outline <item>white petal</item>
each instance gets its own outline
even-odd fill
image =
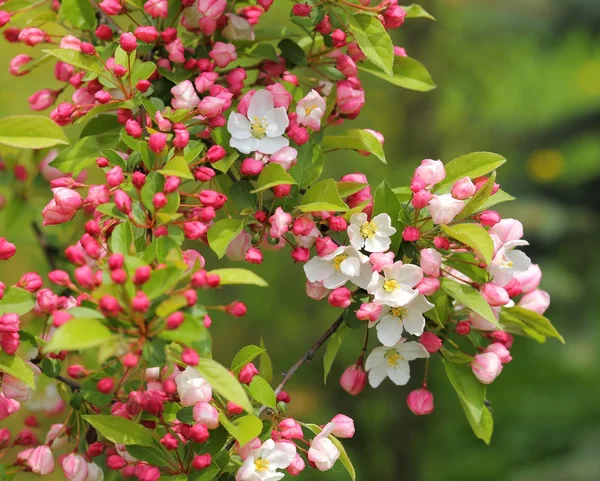
[[[257,150],[262,153],[270,155],[276,152],[281,148],[289,146],[289,140],[281,136],[276,137],[264,137],[258,140],[256,151]]]
[[[410,264],[406,264],[398,268],[394,269],[394,279],[398,281],[401,285],[406,286],[413,287],[421,281],[423,277],[423,273],[422,269],[418,266]]]
[[[368,218],[366,213],[360,212],[362,213],[358,213],[352,214],[352,215],[350,219],[350,223],[356,225],[360,228],[361,227],[366,223]]]
[[[360,275],[361,269],[361,264],[358,258],[354,257],[348,257],[340,263],[340,271],[344,274],[349,277],[354,277]]]
[[[228,120],[227,128],[233,137],[240,139],[245,139],[251,137],[251,125],[247,118],[241,114],[234,112],[232,112]]]
[[[365,243],[363,238],[360,232],[360,227],[352,223],[347,229],[347,233],[349,238],[350,244],[356,249],[362,249]]]
[[[365,245],[365,250],[369,252],[380,253],[385,252],[388,250],[392,240],[388,237],[383,237],[377,234],[372,237],[366,239],[364,243]]]
[[[410,378],[410,372],[409,363],[405,361],[401,361],[394,367],[389,367],[387,370],[387,375],[394,384],[404,386],[402,385],[406,385]]]
[[[373,388],[377,388],[383,381],[387,377],[388,373],[387,365],[383,364],[369,370],[368,375],[369,383]]]
[[[274,451],[270,454],[265,457],[274,468],[284,469],[288,467],[294,459],[296,455],[296,445],[289,443],[276,443]]]
[[[374,368],[379,365],[385,365],[387,364],[384,358],[386,349],[385,347],[377,347],[371,352],[367,358],[365,365],[365,370],[370,370]]]
[[[262,119],[266,112],[274,108],[273,96],[268,90],[264,89],[262,90],[258,90],[253,96],[250,101],[248,109],[248,117],[251,121],[255,117]]]
[[[398,346],[397,349],[402,356],[408,361],[414,360],[418,358],[428,358],[429,354],[423,345],[417,342],[413,341],[403,343],[401,346]]]
[[[258,140],[252,137],[244,139],[238,139],[233,136],[230,140],[230,146],[236,149],[245,154],[251,153],[257,150],[258,146]]]
[[[425,296],[419,295],[407,306],[410,312],[413,310],[420,313],[424,313],[428,311],[434,307],[434,304],[428,301]]]
[[[385,316],[377,326],[377,337],[382,344],[389,347],[396,345],[402,336],[403,328],[402,321],[393,316]]]
[[[269,137],[275,137],[283,135],[289,124],[289,120],[286,111],[285,107],[279,107],[274,109],[270,110],[265,113],[264,118],[267,123],[266,135]]]
[[[330,289],[334,289],[342,286],[348,282],[349,277],[338,271],[334,271],[332,275],[322,281],[325,288]]]
[[[380,276],[375,272],[372,271],[370,265],[364,263],[361,267],[360,275],[352,278],[351,281],[357,286],[363,289],[367,290],[369,285],[375,280]]]
[[[416,336],[422,335],[425,325],[425,319],[422,314],[415,310],[409,310],[406,316],[403,321],[404,328],[407,332]]]
[[[521,251],[515,250],[507,253],[506,256],[513,264],[513,269],[518,272],[523,272],[527,270],[531,265],[531,260],[526,254]]]
[[[307,278],[310,282],[321,281],[331,276],[335,271],[335,270],[331,263],[322,259],[318,257],[312,257],[304,266],[304,270]]]

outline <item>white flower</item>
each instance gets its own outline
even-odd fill
[[[404,306],[410,302],[418,295],[418,291],[413,288],[423,279],[423,272],[421,268],[415,265],[405,264],[399,261],[382,269],[383,275],[374,274],[367,290],[370,294],[374,295],[374,302],[393,307],[400,307]]]
[[[398,344],[392,347],[387,347],[383,346],[376,348],[371,352],[366,361],[365,368],[368,372],[369,381],[370,385],[374,388],[378,387],[385,378],[389,377],[392,382],[397,385],[405,385],[408,381],[410,377],[410,373],[409,362],[418,358],[428,358],[429,354],[423,345],[414,341],[405,342],[405,339],[401,339]]]
[[[308,451],[308,459],[315,464],[320,471],[326,471],[330,469],[340,456],[340,451],[329,438],[330,435],[336,427],[335,423],[329,422],[320,433],[315,436]]]
[[[291,464],[296,455],[296,447],[294,443],[282,442],[275,443],[271,438],[263,443],[261,447],[250,452],[243,464],[236,473],[236,481],[277,481],[283,478],[284,474],[277,471],[277,469],[285,469]]]
[[[434,307],[424,296],[419,295],[404,307],[384,307],[378,320],[369,324],[369,328],[377,325],[377,335],[379,340],[383,345],[388,347],[396,345],[402,337],[403,330],[416,336],[420,336],[423,332],[425,324],[425,319],[423,314]]]
[[[446,225],[452,222],[452,221],[464,208],[464,201],[460,200],[454,199],[451,194],[446,194],[442,195],[434,195],[428,205],[428,209],[431,215],[433,223],[437,225],[441,224]]]
[[[307,277],[310,282],[322,281],[325,288],[332,289],[343,286],[346,282],[350,281],[359,287],[366,289],[373,277],[373,273],[370,265],[368,262],[368,257],[349,246],[340,246],[332,253],[322,257],[314,257],[304,265],[304,270]]]
[[[208,381],[202,377],[198,371],[189,365],[184,371],[178,374],[175,378],[177,389],[181,402],[185,406],[192,406],[199,402],[209,402],[212,397],[212,388]]]
[[[282,136],[290,123],[284,107],[275,108],[272,93],[265,89],[256,92],[251,99],[248,108],[247,117],[237,112],[232,112],[229,118],[227,127],[232,136],[230,145],[246,155],[256,151],[266,154],[272,154],[289,145],[289,141]]]
[[[492,276],[494,283],[500,286],[505,286],[510,282],[515,274],[522,273],[528,270],[531,265],[531,261],[527,255],[520,251],[515,249],[515,247],[528,245],[528,242],[523,240],[512,240],[507,242],[499,248],[492,262],[487,269]]]
[[[315,130],[319,130],[320,128],[321,121],[326,109],[326,103],[319,93],[313,89],[303,98],[299,102],[298,100],[296,111],[298,124],[300,124]]]
[[[350,220],[350,224],[347,230],[350,242],[353,247],[357,249],[364,249],[369,252],[386,252],[389,248],[391,241],[390,237],[396,233],[396,229],[391,226],[391,219],[389,215],[384,213],[377,215],[369,221],[366,213],[356,213],[351,216]]]

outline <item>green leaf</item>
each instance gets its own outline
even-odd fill
[[[484,441],[488,445],[490,444],[493,431],[494,423],[492,414],[486,406],[482,411],[481,419],[477,422],[471,415],[468,407],[464,401],[459,398],[459,400],[468,421],[476,437]]]
[[[402,208],[399,199],[390,187],[387,181],[383,181],[377,188],[374,194],[373,213],[373,217],[381,213],[387,213],[391,219],[391,225],[396,229],[396,233],[391,237],[392,241],[390,250],[397,251],[401,240],[401,237],[404,226],[403,222],[399,219]]]
[[[498,204],[515,200],[515,197],[512,196],[504,191],[500,189],[498,191],[487,199],[485,203],[481,206],[481,210],[486,210]]]
[[[442,359],[448,378],[455,390],[459,398],[465,404],[466,410],[475,422],[479,423],[481,419],[483,410],[486,390],[484,385],[477,380],[469,365],[460,364],[462,365],[455,364],[442,357]]]
[[[422,92],[426,92],[435,89],[436,86],[425,66],[416,60],[410,57],[395,56],[392,77],[380,71],[376,66],[369,62],[363,62],[358,65],[358,69],[371,74],[389,82],[397,86],[411,90]]]
[[[24,289],[17,287],[9,287],[5,289],[3,298],[0,301],[0,315],[3,315],[7,313],[14,313],[20,315],[22,315],[30,311],[35,306],[35,299],[32,294]]]
[[[151,432],[136,422],[118,416],[106,415],[82,415],[83,419],[95,428],[101,434],[107,439],[117,444],[147,446],[152,446],[154,442]]]
[[[251,193],[257,193],[279,185],[291,185],[296,183],[292,176],[286,172],[284,168],[279,163],[269,163],[262,171],[259,176],[256,187]]]
[[[251,415],[244,416],[233,421],[231,421],[221,412],[220,418],[220,422],[230,434],[232,436],[239,442],[240,446],[243,446],[256,437],[258,437],[262,431],[263,426],[261,421],[258,417]]]
[[[75,318],[99,319],[105,319],[103,314],[97,310],[91,308],[76,306],[69,309],[68,308],[68,312]]]
[[[53,56],[64,62],[79,68],[99,74],[104,73],[105,68],[101,61],[97,57],[90,55],[86,55],[78,51],[70,49],[60,49],[49,49],[43,50],[43,52]]]
[[[110,132],[106,134],[87,136],[80,139],[73,145],[61,151],[58,156],[50,165],[62,171],[77,174],[87,167],[93,164],[98,156],[99,152],[106,149],[113,149],[119,144],[119,138]]]
[[[494,250],[493,240],[487,230],[478,224],[470,223],[453,225],[452,227],[441,224],[442,231],[447,235],[469,247],[488,265],[492,262]]]
[[[344,135],[330,136],[323,137],[323,143],[322,147],[325,152],[329,150],[348,149],[359,151],[366,151],[376,156],[382,163],[387,164],[383,147],[375,135],[365,130],[359,129],[352,129],[347,131]]]
[[[363,14],[350,15],[348,27],[358,44],[360,48],[370,61],[390,76],[393,75],[394,56],[392,40],[381,22],[374,16]]]
[[[254,285],[264,287],[268,286],[266,281],[253,272],[242,268],[223,268],[210,271],[209,274],[215,274],[220,276],[220,285],[238,285],[242,284],[247,285]]]
[[[543,316],[535,312],[519,306],[515,306],[511,308],[503,308],[500,315],[500,320],[502,325],[509,324],[517,324],[524,328],[524,334],[529,335],[530,330],[543,336],[546,336],[558,339],[561,343],[565,343],[564,339],[552,324],[550,320]]]
[[[295,42],[289,38],[285,38],[279,42],[278,47],[281,51],[281,55],[283,56],[290,68],[297,66],[301,67],[308,65],[307,57],[303,49]]]
[[[77,319],[72,319],[58,328],[53,335],[50,341],[46,346],[44,350],[47,352],[57,352],[63,350],[76,351],[91,348],[105,343],[113,337],[111,333],[105,325],[97,319],[90,319],[81,318]]]
[[[35,385],[33,372],[30,366],[20,357],[16,355],[10,355],[0,350],[0,371],[4,372],[22,381],[35,390]]]
[[[254,345],[248,345],[243,348],[237,353],[232,361],[231,366],[231,370],[234,374],[238,374],[241,369],[247,364],[251,362],[266,350],[262,348]]]
[[[237,151],[233,151],[224,158],[210,165],[215,169],[225,174],[226,174],[231,166],[239,156],[239,154]]]
[[[6,145],[17,148],[34,149],[40,149],[54,146],[60,144],[70,144],[61,127],[49,118],[40,116],[30,115],[19,115],[0,119],[0,144]]]
[[[302,198],[301,203],[297,208],[303,212],[326,211],[344,211],[348,210],[348,206],[343,201],[337,189],[336,182],[332,179],[326,179],[313,185]]]
[[[273,45],[268,44],[264,43],[253,44],[250,48],[245,49],[243,53],[248,56],[255,58],[271,60],[277,62],[279,61],[277,53]]]
[[[331,337],[327,343],[327,344],[323,360],[324,370],[324,384],[326,384],[328,375],[339,350],[345,338],[349,331],[349,329],[344,323]]]
[[[428,296],[428,300],[434,304],[434,308],[431,309],[425,313],[425,316],[437,323],[440,327],[444,327],[448,318],[449,314],[449,307],[448,296],[444,293],[439,290],[432,295]]]
[[[495,326],[500,327],[496,318],[491,308],[479,292],[470,286],[461,284],[453,280],[445,277],[441,279],[441,286],[444,291],[459,303],[481,316]]]
[[[70,24],[79,29],[86,30],[94,30],[96,27],[96,20],[95,11],[89,0],[62,0],[59,12],[59,19],[66,19]]]
[[[432,20],[436,20],[433,16],[426,11],[423,7],[417,4],[411,4],[411,5],[401,7],[405,10],[406,14],[405,18],[424,18]]]
[[[341,197],[345,198],[360,191],[369,186],[369,184],[357,182],[347,181],[337,181],[336,183],[337,189]]]
[[[154,270],[148,282],[144,283],[143,290],[151,300],[161,296],[162,295],[169,292],[179,281],[184,274],[184,272],[175,267],[167,267],[162,269]]]
[[[157,306],[155,311],[157,316],[164,318],[168,317],[172,313],[177,311],[180,309],[187,307],[187,300],[185,296],[179,295],[174,295],[176,296],[171,296],[163,301]]]
[[[214,390],[226,399],[240,406],[249,413],[253,413],[253,407],[244,389],[234,375],[222,365],[211,359],[206,358],[202,358],[196,368],[201,375],[211,384]]]
[[[297,162],[294,166],[292,166],[289,172],[295,180],[299,188],[304,188],[309,186],[318,180],[322,173],[324,165],[324,160],[322,151],[319,145],[312,142],[308,142],[299,147],[298,151]]]
[[[340,451],[340,455],[339,459],[342,464],[350,476],[351,480],[354,481],[356,480],[356,473],[354,468],[348,456],[344,447],[340,441],[331,434],[328,438],[332,441],[332,442],[338,449]],[[299,423],[311,431],[315,434],[319,434],[322,430],[322,428],[314,424],[309,424]]]
[[[232,185],[229,191],[229,198],[232,200],[239,211],[246,209],[255,209],[257,201],[257,197],[256,194],[252,193],[253,187],[249,181],[241,180]]]
[[[259,372],[261,376],[268,382],[272,382],[273,376],[273,369],[272,362],[268,353],[265,346],[264,340],[261,338],[260,342],[260,346],[263,350],[259,357]]]
[[[213,224],[208,231],[207,236],[209,245],[219,258],[223,258],[229,245],[240,233],[243,227],[243,222],[238,219],[222,219]]]
[[[140,80],[145,80],[149,78],[154,72],[157,68],[155,62],[136,62],[132,74],[132,82],[135,86]]]
[[[251,397],[256,401],[261,404],[272,408],[276,408],[276,395],[273,389],[266,380],[256,374],[248,386],[248,389]]]
[[[131,456],[140,461],[144,461],[155,466],[167,466],[171,464],[171,460],[167,451],[158,442],[154,441],[151,445],[147,446],[135,445],[131,445],[127,447],[127,451]]]
[[[171,176],[188,179],[194,179],[194,177],[190,171],[189,167],[183,156],[179,155],[176,155],[161,169],[158,172],[164,175]]]
[[[505,158],[498,154],[487,152],[474,152],[454,159],[445,165],[446,176],[444,180],[435,186],[436,191],[446,186],[451,185],[458,180],[464,177],[469,177],[473,179],[479,177],[483,176],[491,171],[495,170],[506,162]]]
[[[110,240],[111,248],[113,253],[118,253],[126,255],[130,254],[130,250],[133,242],[133,235],[132,228],[130,223],[121,223],[115,227],[111,235]]]
[[[489,198],[492,192],[494,185],[496,177],[495,170],[486,182],[475,194],[467,204],[459,215],[459,219],[464,219],[468,217],[474,213],[479,211]]]

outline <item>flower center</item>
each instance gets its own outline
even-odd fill
[[[377,226],[374,222],[370,221],[371,222],[366,222],[360,229],[360,233],[363,238],[371,238],[376,234],[377,230]]]
[[[316,108],[316,105],[312,105],[305,107],[305,115],[308,116],[310,115],[312,111]]]
[[[400,284],[394,279],[390,279],[385,281],[383,285],[383,289],[387,292],[392,292],[395,290],[400,288]]]
[[[399,318],[401,321],[407,314],[407,309],[402,307],[397,307],[392,309],[391,310],[391,314],[395,317]]]
[[[395,367],[402,360],[404,360],[403,356],[401,356],[398,352],[397,350],[391,349],[392,350],[388,350],[385,354],[385,358],[387,361],[389,367]]]
[[[259,119],[256,115],[251,122],[251,133],[254,138],[261,139],[265,137],[266,133],[266,122],[264,118]]]
[[[335,270],[340,271],[340,267],[341,263],[349,257],[347,254],[340,254],[333,259],[332,263]]]
[[[269,468],[269,461],[263,458],[259,458],[255,460],[255,467],[257,471],[262,472],[267,471]]]

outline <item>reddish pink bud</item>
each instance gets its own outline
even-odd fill
[[[106,172],[106,176],[107,184],[111,187],[116,187],[123,183],[124,179],[123,171],[120,166],[116,166]]]
[[[230,401],[227,404],[227,411],[231,414],[240,414],[244,412],[243,408],[240,406]]]
[[[477,219],[482,225],[491,227],[497,224],[501,221],[501,217],[496,211],[487,210],[480,213],[477,217]]]
[[[141,80],[136,84],[136,88],[141,92],[144,93],[148,91],[151,85],[151,82],[147,80]]]
[[[112,67],[112,71],[115,76],[121,78],[119,77],[124,77],[128,72],[127,68],[122,65],[118,64],[116,64]]]
[[[209,437],[209,432],[206,426],[199,424],[195,424],[190,431],[189,437],[195,442],[199,443],[203,443],[207,441]]]
[[[510,300],[508,294],[504,288],[493,283],[489,282],[481,286],[481,293],[488,304],[493,307],[497,307],[506,305]]]
[[[212,169],[208,167],[199,167],[193,171],[194,176],[197,181],[202,182],[207,182],[211,179],[216,175],[216,172]]]
[[[130,53],[137,49],[137,41],[135,35],[129,32],[123,32],[120,37],[120,46],[125,52]]]
[[[240,371],[238,377],[239,381],[244,384],[250,384],[254,376],[259,374],[258,370],[253,363],[247,363]]]
[[[420,342],[425,348],[429,353],[435,353],[440,349],[442,345],[442,341],[439,337],[434,334],[430,332],[424,332],[420,338]]]
[[[76,365],[72,365],[67,368],[67,373],[71,378],[76,379],[80,379],[86,376],[87,376],[87,372],[85,368],[81,365],[75,364]]]
[[[182,312],[178,311],[169,315],[166,321],[166,328],[171,330],[176,329],[183,323],[184,319],[184,315]]]
[[[279,434],[285,439],[291,440],[292,439],[303,439],[303,432],[301,426],[292,418],[286,418],[279,423],[278,427]]]
[[[297,246],[292,249],[291,254],[291,255],[295,262],[302,263],[304,263],[308,261],[310,257],[310,250],[305,247]]]
[[[217,162],[218,161],[222,159],[226,156],[226,152],[224,148],[219,145],[215,145],[210,147],[206,155],[207,160],[211,163]]]
[[[183,349],[181,360],[182,359],[183,363],[192,366],[198,365],[199,361],[199,356],[197,352],[191,348],[187,347]]]
[[[129,119],[126,123],[125,128],[127,134],[134,138],[140,138],[142,135],[142,129],[139,123],[133,119]]]
[[[433,241],[435,246],[438,250],[448,250],[450,247],[450,243],[448,239],[443,237],[437,236],[436,236]]]
[[[243,160],[243,161],[240,167],[240,172],[245,176],[254,176],[259,175],[262,171],[265,165],[261,161],[253,158],[247,158]]]
[[[39,274],[32,272],[23,275],[17,284],[17,286],[22,288],[32,293],[35,292],[41,288],[43,284],[43,281]]]
[[[109,394],[110,393],[114,390],[115,386],[115,382],[112,378],[106,377],[97,382],[97,387],[98,391],[105,394]]]
[[[167,179],[164,186],[164,192],[167,194],[175,192],[179,187],[181,183],[181,178],[172,176]]]
[[[41,289],[37,294],[36,299],[41,312],[47,315],[51,314],[58,309],[59,305],[59,297],[55,294],[49,289]]]
[[[312,231],[315,226],[314,222],[310,218],[306,217],[298,217],[294,222],[292,228],[292,234],[299,236],[308,236]]]
[[[95,47],[91,44],[87,42],[81,42],[80,46],[81,52],[87,55],[95,55],[96,53]]]
[[[134,297],[132,301],[132,307],[135,312],[143,313],[147,312],[151,304],[150,300],[144,292],[138,291]]]
[[[454,183],[451,192],[452,195],[455,199],[464,200],[474,195],[477,189],[475,185],[469,177],[465,177]]]
[[[200,455],[195,455],[192,461],[192,465],[193,469],[198,470],[202,470],[207,468],[211,465],[212,461],[212,456],[209,454],[204,454]]]
[[[360,320],[374,322],[378,319],[380,315],[382,310],[382,306],[374,303],[362,303],[359,309],[356,313],[356,317]]]
[[[3,236],[0,240],[0,260],[7,260],[11,258],[16,253],[16,249],[15,245],[7,241]]]
[[[312,10],[312,7],[307,4],[298,3],[293,6],[292,10],[292,14],[296,16],[305,17],[309,16]]]
[[[290,195],[292,185],[288,184],[282,184],[280,185],[274,186],[272,189],[273,193],[276,198],[281,198],[286,197]]]
[[[309,141],[310,135],[306,128],[298,125],[292,125],[287,132],[289,137],[295,142],[300,145],[302,145]]]
[[[117,209],[126,214],[130,214],[132,209],[132,200],[124,191],[120,190],[120,189],[114,192],[114,198]]]
[[[338,287],[330,292],[328,299],[329,304],[335,307],[346,308],[351,305],[352,299],[352,292],[348,288],[344,287]]]
[[[101,311],[108,316],[116,316],[121,310],[120,306],[117,299],[110,295],[104,295],[100,300],[99,306]]]
[[[244,303],[237,301],[225,306],[225,312],[235,317],[242,317],[247,314],[247,309]]]
[[[322,257],[332,253],[338,248],[337,244],[328,236],[317,238],[315,243],[318,256]]]
[[[523,293],[523,289],[520,281],[515,277],[513,277],[509,283],[507,285],[503,286],[510,298],[511,298],[515,297]]]
[[[137,285],[141,285],[148,281],[150,277],[152,271],[150,266],[143,266],[136,269],[134,275],[133,282]]]
[[[192,240],[196,240],[202,237],[208,230],[208,226],[201,222],[195,221],[191,221],[193,222],[188,222],[184,223],[183,228],[184,234],[186,238]]]
[[[111,455],[107,457],[107,465],[110,469],[114,470],[118,470],[126,466],[127,462],[125,459],[120,456],[115,454],[116,455]]]
[[[105,24],[101,24],[95,31],[95,33],[96,37],[100,40],[108,41],[112,40],[113,32],[109,26]]]
[[[164,446],[167,450],[172,450],[177,449],[179,442],[177,438],[173,434],[169,433],[168,433],[160,440],[160,444]]]
[[[153,199],[152,203],[156,210],[160,210],[162,208],[166,205],[168,201],[166,196],[161,192],[157,192],[153,197]]]
[[[96,163],[99,168],[104,168],[109,166],[110,164],[108,160],[104,157],[99,157],[96,159]]]
[[[507,349],[511,349],[513,342],[513,336],[507,332],[501,331],[495,331],[488,334],[488,337],[494,341],[500,343],[506,347]]]
[[[367,374],[361,365],[356,364],[350,366],[345,370],[340,379],[340,385],[346,392],[353,396],[361,393],[365,387],[367,382]]]
[[[150,135],[148,140],[150,149],[157,154],[159,154],[165,149],[167,142],[167,134],[163,133],[154,133]]]
[[[117,284],[121,285],[125,283],[127,279],[127,275],[124,269],[117,269],[113,271],[112,271],[110,275],[114,283]]]
[[[145,184],[146,179],[146,175],[144,173],[140,172],[135,172],[132,176],[132,182],[134,186],[137,189],[141,189]]]
[[[245,255],[245,261],[249,263],[257,264],[261,264],[263,260],[263,256],[261,251],[258,248],[252,247],[250,248],[249,248]]]
[[[492,352],[497,355],[500,359],[502,364],[506,364],[512,361],[512,357],[509,351],[504,344],[499,342],[495,342],[488,346],[483,352]]]
[[[415,209],[422,209],[426,207],[429,203],[432,197],[432,195],[430,191],[423,189],[414,194],[413,198],[411,202]]]
[[[331,36],[334,47],[339,48],[345,46],[346,42],[346,36],[345,32],[340,29],[337,29],[332,32]]]
[[[55,284],[63,286],[69,285],[71,281],[68,273],[64,271],[60,270],[54,270],[56,271],[51,271],[48,275],[49,280]]]
[[[484,352],[486,353],[477,354],[471,364],[471,369],[479,381],[484,384],[491,384],[502,371],[503,367],[500,357],[495,352]]]
[[[56,99],[58,92],[50,89],[42,89],[29,97],[28,100],[31,110],[38,111],[44,110],[51,106]]]
[[[416,227],[408,226],[403,230],[402,235],[403,239],[407,242],[414,242],[420,239],[420,233],[419,231]]]
[[[205,206],[212,207],[218,210],[224,205],[228,198],[224,194],[211,190],[202,190],[199,195],[199,199],[201,203]]]
[[[456,326],[455,331],[457,334],[462,336],[467,335],[470,333],[470,329],[471,329],[470,325],[470,321],[466,320],[467,321],[459,321]]]
[[[416,415],[425,415],[429,414],[433,412],[434,406],[434,400],[433,396],[431,392],[423,388],[412,391],[407,397],[407,404],[410,410]]]
[[[344,231],[347,229],[348,225],[346,221],[343,216],[331,216],[328,220],[328,226],[334,231],[339,232]]]

